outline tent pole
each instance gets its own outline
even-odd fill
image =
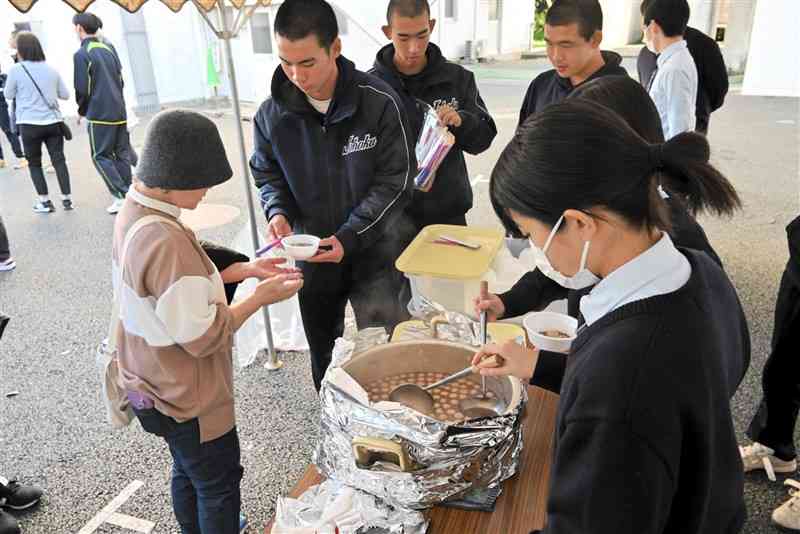
[[[230,40],[233,36],[231,22],[228,18],[224,8],[226,0],[217,0],[222,23],[222,39],[224,44],[225,54],[237,132],[238,136],[241,168],[245,191],[245,197],[247,202],[251,232],[254,250],[260,249],[254,205],[252,197],[250,175],[240,108],[240,101]],[[267,341],[268,357],[265,367],[269,370],[278,370],[283,366],[283,362],[279,360],[274,346],[269,309],[265,305],[262,309],[264,318]]]

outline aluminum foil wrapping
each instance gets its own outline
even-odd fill
[[[298,499],[282,498],[278,499],[275,521],[270,534],[333,534],[337,532],[341,534],[425,534],[429,523],[421,513],[404,509],[394,508],[373,496],[361,491],[343,485],[333,480],[327,480],[318,485],[311,487]]]
[[[523,444],[520,414],[528,397],[523,386],[521,401],[508,413],[500,416],[451,424],[432,419],[397,403],[389,402],[370,403],[366,392],[340,367],[354,355],[381,341],[378,331],[368,330],[361,333],[357,342],[338,341],[334,351],[333,363],[324,380],[320,394],[322,439],[315,452],[314,462],[325,476],[378,497],[393,506],[418,510],[429,507],[451,498],[457,498],[474,488],[495,487],[516,473]],[[392,463],[378,461],[368,467],[358,467],[353,449],[353,438],[379,438],[402,444],[413,466],[409,472],[402,472]],[[474,334],[471,327],[469,337],[458,339],[460,343],[473,344]]]

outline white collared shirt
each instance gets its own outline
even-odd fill
[[[658,57],[657,63],[658,69],[648,92],[655,103],[659,113],[666,141],[683,132],[694,131],[696,124],[696,104],[698,88],[698,76],[695,63],[684,40],[673,44],[664,49]]]
[[[683,287],[688,281],[691,275],[691,266],[688,260],[674,245],[667,233],[663,233],[662,238],[654,245],[643,253],[615,270],[598,283],[589,294],[580,299],[580,310],[588,326],[625,304],[659,295],[671,293]]]
[[[177,219],[181,216],[181,208],[177,206],[146,196],[135,189],[135,185],[128,189],[127,197],[141,205],[167,214]]]

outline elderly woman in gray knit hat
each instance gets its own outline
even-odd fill
[[[263,278],[252,295],[229,306],[223,288],[223,278],[189,229],[178,220],[181,209],[194,209],[212,187],[227,181],[233,175],[219,134],[213,122],[200,114],[179,109],[159,113],[150,123],[135,182],[115,223],[113,253],[117,294],[120,306],[120,325],[117,332],[120,379],[143,429],[166,440],[174,461],[171,486],[174,511],[183,534],[236,534],[240,532],[240,484],[242,473],[238,435],[235,424],[232,360],[233,333],[260,307],[291,297],[303,286],[300,273],[280,268],[277,261],[263,259],[258,266],[236,268],[239,277],[257,276]]]

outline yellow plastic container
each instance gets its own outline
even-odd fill
[[[491,266],[504,241],[504,235],[501,230],[445,225],[432,225],[423,229],[397,260],[396,267],[410,279],[413,299],[416,303],[420,295],[441,305],[448,310],[473,315],[473,301],[480,293],[480,284],[482,280],[492,281]],[[454,238],[466,242],[480,245],[479,250],[472,250],[461,246],[435,243],[444,236]]]

